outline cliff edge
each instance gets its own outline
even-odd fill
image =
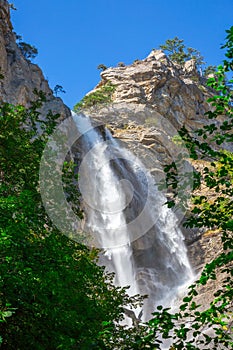
[[[16,36],[13,31],[13,27],[10,18],[10,10],[8,1],[4,0],[0,0],[0,67],[1,71],[0,72],[3,77],[0,81],[0,101],[16,104],[20,104],[28,107],[31,101],[35,100],[37,96],[32,92],[35,90],[44,92],[46,96],[47,100],[42,109],[41,113],[44,117],[50,109],[54,113],[59,113],[62,119],[70,115],[70,111],[64,104],[60,98],[56,98],[49,86],[48,82],[44,77],[42,72],[38,65],[34,64],[25,58],[16,42]]]

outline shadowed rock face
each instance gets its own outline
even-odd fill
[[[10,19],[10,12],[8,2],[5,0],[0,0],[0,60],[1,74],[5,77],[0,80],[0,101],[8,102],[14,104],[20,104],[28,107],[31,101],[35,100],[36,97],[32,90],[36,89],[45,93],[48,101],[45,104],[41,111],[42,116],[46,115],[50,109],[54,113],[60,113],[62,119],[70,115],[69,109],[65,106],[60,98],[55,98],[48,84],[48,81],[45,79],[41,70],[38,66],[25,59],[16,43],[16,39]]]

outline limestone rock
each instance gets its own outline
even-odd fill
[[[69,109],[65,106],[60,98],[54,97],[46,79],[45,79],[41,70],[37,65],[32,63],[24,57],[21,51],[16,43],[16,39],[10,19],[10,12],[8,2],[5,0],[0,0],[0,66],[3,77],[0,81],[0,101],[8,102],[14,104],[21,104],[28,107],[31,101],[35,100],[37,96],[32,92],[36,89],[45,93],[47,98],[47,101],[41,111],[42,116],[43,115],[50,110],[54,113],[60,113],[62,119],[70,115]]]
[[[184,64],[184,69],[183,67],[184,73],[186,73],[192,75],[193,75],[197,76],[198,74],[196,67],[196,64],[194,59],[191,59],[187,61]]]
[[[164,178],[163,166],[177,159],[176,157],[183,152],[174,140],[179,128],[183,125],[191,132],[199,127],[206,125],[209,121],[205,114],[211,108],[206,101],[212,95],[212,91],[206,87],[205,82],[202,77],[198,74],[194,60],[187,61],[183,68],[169,60],[161,50],[153,50],[145,59],[124,67],[108,68],[100,74],[102,79],[97,88],[105,84],[110,83],[116,87],[112,97],[112,104],[101,106],[95,106],[87,112],[98,124],[107,126],[122,145],[130,150],[140,159],[157,183]],[[142,238],[133,242],[133,252],[137,269],[137,277],[143,288],[143,281],[147,281],[149,291],[154,290],[150,285],[150,277],[155,273],[153,254],[157,253],[154,232],[147,232]],[[186,238],[190,260],[195,271],[199,272],[209,260],[208,244],[209,240],[203,237],[203,232],[187,229],[182,231]],[[211,240],[213,256],[218,251],[219,237],[215,235]],[[210,293],[205,289],[202,294],[204,300],[210,300]],[[183,219],[177,212],[181,228]],[[211,291],[216,287],[212,286]]]
[[[174,126],[178,127],[185,123],[188,129],[192,129],[202,124],[206,124],[207,120],[204,114],[209,107],[205,101],[212,93],[206,88],[196,70],[195,60],[187,61],[183,69],[179,66],[168,59],[164,53],[160,50],[153,50],[144,60],[138,61],[129,66],[121,67],[109,68],[101,73],[102,81],[98,86],[108,83],[115,85],[116,89],[112,97],[114,104],[131,103],[141,104],[150,108],[169,119]]]

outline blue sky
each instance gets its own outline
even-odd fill
[[[142,0],[50,0],[12,0],[18,11],[12,11],[12,18],[14,29],[17,33],[23,36],[23,40],[37,47],[40,52],[34,62],[40,65],[52,89],[57,84],[62,85],[67,93],[60,95],[66,104],[71,107],[96,85],[100,79],[99,72],[97,68],[98,64],[102,63],[108,66],[115,66],[119,61],[129,65],[136,59],[144,59],[153,48],[157,48],[169,38],[177,36],[184,41],[186,45],[198,49],[204,56],[207,64],[220,64],[223,58],[223,53],[219,46],[224,42],[226,29],[233,25],[233,0]]]

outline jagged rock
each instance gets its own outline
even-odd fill
[[[35,100],[37,96],[32,92],[36,89],[45,93],[47,98],[47,101],[41,111],[42,116],[45,116],[50,109],[53,113],[60,113],[62,119],[70,115],[70,111],[64,104],[61,99],[53,96],[53,93],[48,84],[48,81],[45,79],[41,70],[38,66],[32,63],[24,57],[21,51],[16,43],[16,39],[10,19],[9,3],[5,0],[0,0],[0,63],[1,73],[4,78],[0,80],[0,101],[8,102],[14,104],[20,104],[28,107],[31,101]]]
[[[194,60],[187,61],[183,69],[171,62],[161,50],[153,50],[145,59],[128,66],[123,67],[109,68],[101,73],[102,80],[101,84],[109,82],[115,85],[116,89],[112,97],[114,103],[132,103],[141,104],[151,108],[155,111],[169,119],[175,127],[181,126],[184,122],[189,129],[195,128],[197,125],[206,124],[206,118],[204,114],[209,107],[205,101],[209,97],[211,93],[201,81],[201,77],[198,77]]]
[[[198,76],[198,74],[196,66],[196,61],[193,59],[191,59],[187,61],[184,64],[184,69],[183,67],[184,73],[186,73],[192,75]]]
[[[204,79],[198,74],[194,60],[187,61],[183,68],[169,60],[161,50],[153,50],[145,59],[124,67],[109,68],[101,73],[102,79],[97,88],[107,83],[111,83],[116,87],[112,97],[112,104],[103,106],[95,106],[87,112],[97,123],[106,125],[123,146],[130,149],[142,162],[154,177],[156,182],[164,177],[163,166],[176,158],[178,150],[173,139],[179,129],[183,124],[191,132],[199,127],[201,128],[209,122],[204,113],[211,109],[206,100],[212,95],[212,91],[206,87]],[[194,269],[198,273],[207,262],[218,252],[219,236],[214,234],[210,240],[199,230],[184,229],[184,233],[187,241],[190,260]],[[154,233],[148,232],[143,238],[133,242],[133,249],[137,271],[138,282],[144,290],[154,290],[149,284],[154,272],[152,251],[157,253]],[[216,286],[212,286],[208,289],[202,289],[202,297],[205,302],[211,300],[212,293]],[[211,241],[211,254],[208,253]],[[143,287],[145,279],[148,285]],[[180,227],[182,226],[183,217],[181,218]]]

